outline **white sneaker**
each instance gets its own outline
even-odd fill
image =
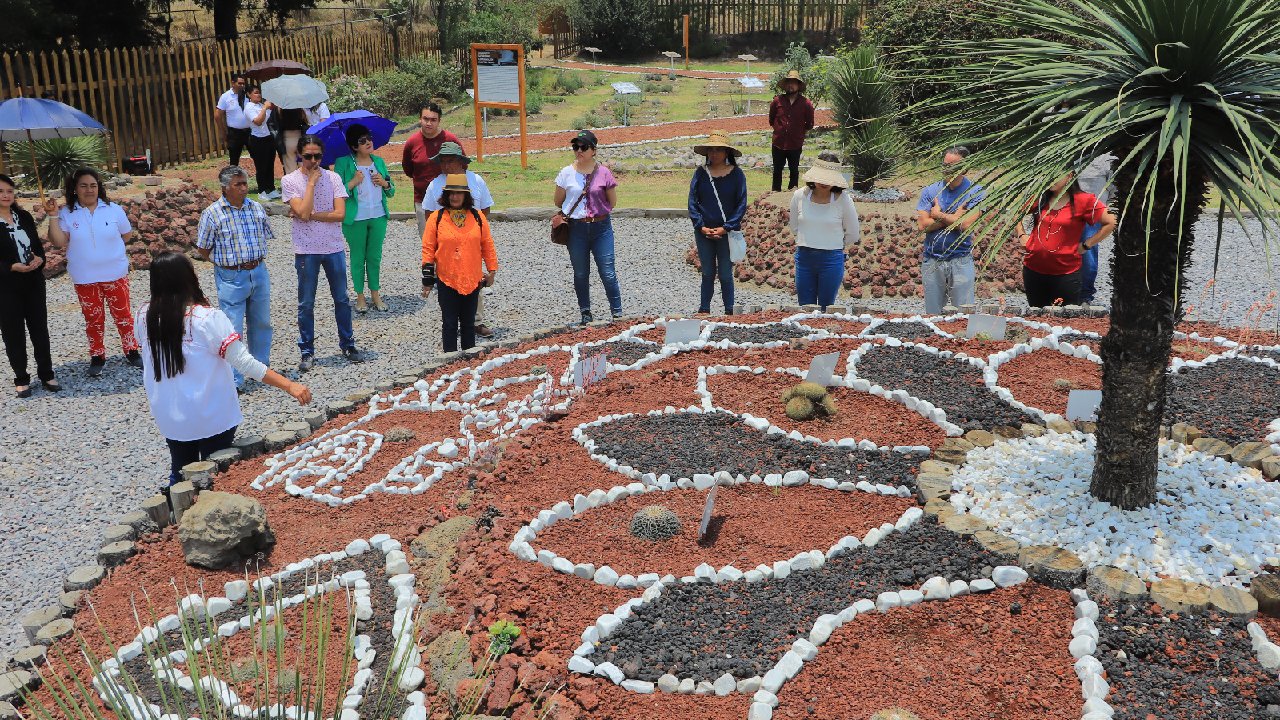
[[[261,192],[257,194],[257,199],[261,202],[269,202],[272,198],[271,193]]]

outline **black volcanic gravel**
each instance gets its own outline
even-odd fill
[[[806,337],[813,332],[791,325],[780,323],[746,326],[737,326],[717,325],[711,332],[709,340],[713,342],[725,340],[735,344],[761,344],[771,342],[784,341]]]
[[[1016,427],[1033,420],[1030,416],[1008,405],[984,385],[981,370],[967,362],[951,358],[946,358],[915,348],[879,346],[871,349],[856,361],[856,375],[888,390],[901,389],[944,410],[948,421],[966,430],[1008,425]]]
[[[1253,346],[1241,352],[1250,356],[1269,359],[1280,363],[1280,348]]]
[[[1252,651],[1244,620],[1224,618],[1216,614],[1170,616],[1154,613],[1150,606],[1104,601],[1100,603],[1098,659],[1103,663],[1112,690],[1106,701],[1114,707],[1116,720],[1143,720],[1154,717],[1164,720],[1252,720],[1268,717],[1267,706],[1280,704],[1280,681],[1261,667]]]
[[[984,568],[999,563],[974,541],[941,528],[932,518],[923,518],[905,532],[893,532],[873,548],[862,547],[827,561],[821,568],[756,583],[742,581],[717,585],[707,582],[667,585],[657,599],[638,608],[590,657],[595,663],[610,661],[632,678],[653,681],[668,672],[678,677],[712,681],[727,672],[740,679],[762,675],[780,659],[796,638],[807,637],[815,621],[822,614],[836,614],[863,598],[874,601],[881,592],[915,588],[933,576],[966,580],[982,577]]]
[[[885,322],[867,331],[865,335],[888,336],[906,341],[910,341],[925,338],[937,338],[941,337],[934,329],[925,323],[914,321],[907,321],[903,322]]]
[[[680,413],[651,416],[639,415],[587,429],[586,433],[596,444],[596,451],[641,471],[678,478],[701,473],[713,474],[719,471],[749,476],[803,470],[815,477],[829,477],[841,482],[865,480],[888,485],[914,487],[914,475],[924,456],[817,445],[753,429],[731,414],[715,413]]]
[[[1073,345],[1078,345],[1082,343],[1088,344],[1096,349],[1099,345],[1101,338],[1094,337],[1083,333],[1070,332],[1059,334],[1057,338],[1059,342],[1067,342]]]
[[[1185,422],[1198,428],[1207,436],[1223,440],[1234,445],[1246,441],[1263,441],[1268,432],[1267,424],[1280,415],[1280,371],[1266,364],[1238,358],[1228,358],[1197,368],[1184,368],[1170,376],[1165,418],[1168,423]]]
[[[662,346],[656,344],[631,341],[615,341],[582,349],[583,356],[587,357],[603,351],[607,354],[607,362],[613,365],[621,367],[631,365],[652,354],[662,351]]]

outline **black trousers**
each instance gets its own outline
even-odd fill
[[[442,282],[436,284],[442,319],[442,332],[443,348],[446,353],[459,350],[459,337],[460,335],[462,351],[475,346],[475,321],[477,306],[481,288],[478,286],[472,293],[463,295]]]
[[[206,459],[215,452],[231,447],[237,426],[216,435],[198,440],[186,441],[178,441],[165,438],[171,457],[170,486],[181,481],[181,468],[191,463]]]
[[[270,136],[262,137],[251,136],[249,142],[249,153],[254,162],[257,186],[257,192],[262,193],[270,192],[275,189],[274,174],[276,151],[275,139]]]
[[[1048,307],[1056,304],[1063,305],[1079,304],[1081,295],[1081,275],[1079,271],[1064,275],[1047,275],[1032,270],[1024,266],[1023,271],[1024,284],[1028,305],[1032,307]]]
[[[251,134],[250,129],[246,128],[243,129],[227,128],[227,144],[229,155],[229,164],[232,166],[238,166],[242,153],[249,145]]]
[[[0,290],[0,330],[8,359],[15,376],[15,386],[28,386],[32,380],[28,372],[26,339],[29,333],[34,353],[38,376],[41,382],[55,379],[51,358],[49,333],[47,324],[46,291],[44,279],[39,269],[30,273],[11,273],[6,282],[10,286]]]
[[[784,162],[789,168],[789,182],[788,189],[793,189],[797,187],[799,178],[799,172],[798,167],[802,149],[784,150],[774,146],[772,150],[773,171],[772,180],[772,191],[777,192],[782,190],[781,183]]]

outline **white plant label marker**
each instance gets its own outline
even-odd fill
[[[980,334],[985,334],[993,340],[1005,340],[1007,328],[1007,318],[986,314],[970,314],[964,337],[971,339]]]
[[[1070,390],[1066,414],[1066,420],[1096,421],[1098,409],[1102,399],[1102,392],[1098,390]]]
[[[682,344],[697,340],[701,333],[701,321],[694,319],[670,320],[665,327],[664,345]]]
[[[718,489],[718,485],[712,487],[708,494],[700,523],[698,539],[700,541],[705,537],[712,515]]]
[[[600,352],[578,361],[574,366],[574,383],[576,387],[585,388],[604,379],[607,373],[607,353]]]
[[[812,360],[808,371],[805,377],[805,381],[815,383],[824,387],[831,386],[833,373],[839,361],[841,352],[833,352],[816,356]]]

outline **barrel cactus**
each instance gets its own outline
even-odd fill
[[[793,420],[802,421],[833,416],[837,413],[834,401],[823,386],[810,382],[802,382],[786,390],[782,397],[787,417]]]
[[[635,513],[630,524],[630,534],[636,537],[653,541],[659,541],[669,539],[679,533],[681,526],[678,516],[672,510],[660,505],[650,505]]]

